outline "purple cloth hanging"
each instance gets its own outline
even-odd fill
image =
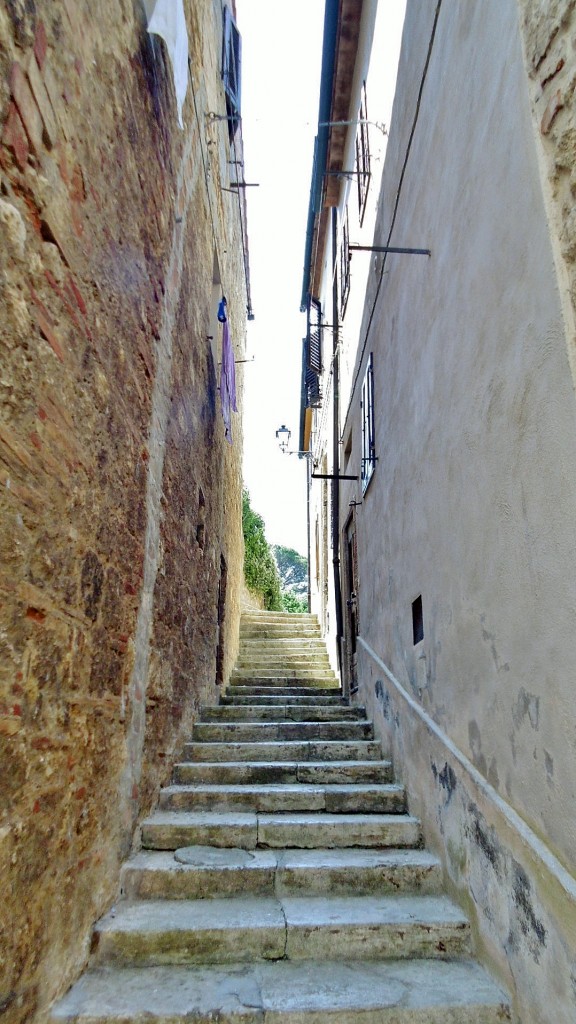
[[[231,344],[228,321],[223,322],[222,343],[222,355],[220,385],[220,390],[222,413],[225,426],[225,436],[232,445],[231,411],[237,412],[234,351]]]

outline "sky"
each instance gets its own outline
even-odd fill
[[[242,36],[242,126],[246,182],[258,184],[247,189],[251,293],[255,320],[248,323],[245,371],[244,414],[244,480],[254,510],[264,518],[268,542],[294,548],[306,555],[306,460],[280,452],[275,432],[283,423],[292,431],[290,449],[297,451],[299,437],[302,340],[306,330],[306,316],[300,312],[305,239],[314,141],[317,129],[324,12],[324,0],[294,0],[282,6],[262,0],[237,0],[237,23]],[[369,116],[389,124],[405,0],[380,0],[378,20],[374,40],[373,59],[386,50],[378,96],[368,96]],[[379,180],[372,185],[372,203],[377,200]]]

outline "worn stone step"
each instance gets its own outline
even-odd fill
[[[323,784],[359,784],[386,783],[392,781],[392,766],[390,761],[381,759],[369,761],[341,761],[319,762],[276,761],[182,762],[175,764],[173,771],[173,781],[180,784],[276,784],[280,783]]]
[[[381,760],[381,748],[379,742],[372,740],[322,740],[316,741],[294,740],[279,741],[241,742],[186,743],[184,747],[184,759],[195,761],[238,761],[247,760],[284,761],[363,760]]]
[[[298,643],[294,640],[269,640],[264,643],[255,640],[241,642],[238,655],[241,660],[256,660],[260,658],[264,660],[272,659],[277,660],[284,658],[303,660],[305,658],[321,659],[329,663],[328,651],[326,649],[326,644],[321,640],[308,640],[304,643]]]
[[[240,638],[239,645],[239,656],[246,656],[252,653],[257,656],[264,654],[278,656],[304,655],[310,653],[317,653],[326,654],[326,644],[322,638],[316,636],[303,638],[299,636],[289,637],[270,637],[265,639],[245,638]]]
[[[239,657],[234,668],[234,672],[254,676],[262,676],[266,674],[271,674],[275,676],[293,675],[302,672],[312,672],[316,674],[327,674],[334,675],[332,667],[327,657],[323,658],[315,655],[301,657],[281,655],[282,656],[244,657]]]
[[[330,680],[311,676],[305,679],[299,679],[294,676],[286,677],[258,676],[242,678],[236,677],[230,679],[229,688],[254,688],[265,687],[270,692],[285,692],[296,691],[308,696],[316,691],[328,695],[337,693],[341,695],[341,690],[336,678],[331,682]]]
[[[316,650],[306,649],[299,649],[288,652],[284,650],[280,651],[269,651],[260,649],[256,651],[240,650],[237,662],[237,667],[252,667],[256,665],[261,665],[265,666],[271,664],[275,666],[284,664],[299,665],[303,667],[320,665],[331,669],[330,661],[325,649],[320,648]]]
[[[400,813],[404,811],[406,802],[404,787],[395,783],[380,785],[313,785],[280,783],[253,785],[196,784],[188,785],[177,784],[166,787],[160,793],[159,807],[163,810],[244,810],[260,812],[325,811],[332,813],[362,814],[379,813]]]
[[[240,690],[238,696],[231,696],[227,693],[220,696],[220,704],[228,706],[234,705],[259,706],[271,706],[284,707],[287,700],[290,707],[348,707],[342,696],[326,696],[318,695],[319,691],[315,691],[314,695],[302,696],[299,689],[296,694],[286,696],[276,693],[272,695],[268,692],[251,696],[245,693],[245,687]]]
[[[141,824],[142,847],[146,849],[175,850],[183,846],[200,845],[212,845],[218,847],[238,847],[243,849],[292,847],[296,848],[387,847],[407,848],[421,845],[421,833],[419,820],[407,814],[348,814],[291,812],[285,813],[261,813],[242,811],[184,811],[158,810]]]
[[[193,742],[200,743],[221,743],[314,740],[368,740],[373,738],[374,732],[372,723],[367,721],[288,721],[210,722],[200,721],[194,725],[192,734]]]
[[[332,680],[337,681],[336,674],[329,668],[305,667],[297,667],[287,663],[279,670],[275,667],[267,667],[263,666],[255,667],[236,668],[231,672],[230,681],[232,685],[244,680],[273,680],[272,685],[276,682],[280,685],[288,685],[293,680],[312,680],[320,684],[329,686]]]
[[[270,696],[282,699],[286,698],[290,700],[294,697],[305,696],[320,700],[327,697],[333,700],[342,700],[342,690],[338,687],[330,687],[326,688],[300,685],[289,686],[261,685],[254,685],[245,683],[238,685],[228,685],[225,696],[232,697],[253,697]]]
[[[371,813],[367,814],[325,813],[299,813],[258,814],[258,845],[262,847],[329,848],[358,846],[369,847],[413,847],[421,844],[421,830],[419,820],[407,814]]]
[[[322,636],[319,625],[309,624],[302,626],[287,627],[281,623],[276,623],[270,622],[262,625],[251,623],[246,624],[241,628],[240,639],[243,640],[250,638],[265,641],[269,639],[283,639],[293,637],[299,639],[318,639]]]
[[[251,704],[249,705],[220,705],[201,708],[200,717],[201,722],[256,722],[260,721],[275,722],[279,721],[298,722],[323,722],[352,720],[361,721],[366,719],[365,709],[361,706],[330,705],[326,706],[279,704],[275,705],[267,705]]]
[[[441,891],[442,874],[440,861],[426,850],[414,849],[391,849],[387,850],[358,848],[268,850],[191,846],[172,851],[140,851],[124,864],[121,877],[122,891],[129,898],[154,899],[175,899],[204,898],[246,895],[324,894],[357,895],[396,893],[400,892],[430,894]]]
[[[104,968],[89,970],[52,1011],[52,1024],[189,1024],[263,1024],[360,1024],[482,1024],[500,1024],[511,1019],[507,997],[477,964],[469,960],[454,961],[405,959],[380,962],[338,961],[286,961],[190,967],[172,966],[154,967],[144,972],[138,968]]]
[[[169,964],[249,962],[255,960],[353,959],[398,958],[411,957],[446,958],[469,955],[470,949],[470,927],[461,910],[444,896],[371,896],[354,897],[254,897],[201,900],[170,900],[124,901],[97,923],[93,934],[93,962],[141,966]]]
[[[247,608],[240,616],[240,623],[253,622],[258,622],[267,618],[273,618],[273,620],[278,620],[292,622],[303,622],[307,620],[318,623],[318,616],[315,611],[273,611],[268,608],[259,608],[252,611]]]

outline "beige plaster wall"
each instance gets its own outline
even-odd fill
[[[362,636],[360,663],[361,693],[392,749],[432,843],[444,854],[448,881],[459,892],[475,923],[479,946],[508,984],[524,1024],[572,1022],[576,1013],[574,872],[576,868],[574,745],[576,720],[573,673],[576,650],[576,415],[562,279],[558,277],[555,236],[542,186],[517,6],[513,0],[461,0],[444,3],[414,1],[409,4],[375,241],[385,245],[409,145],[391,245],[429,247],[433,255],[374,257],[360,346],[360,371],[343,435],[351,431],[357,468],[360,454],[359,394],[367,353],[374,351],[377,467],[357,516]],[[418,594],[424,603],[424,641],[413,646],[411,607]],[[438,20],[412,142],[410,138],[437,9]],[[368,323],[378,287],[379,293],[368,335]]]

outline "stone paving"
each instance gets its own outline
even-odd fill
[[[362,709],[345,705],[313,617],[260,614],[243,616],[239,662],[220,706],[205,708],[154,814],[142,824],[142,848],[123,866],[123,898],[95,927],[90,968],[53,1011],[52,1021],[86,1024],[241,1022],[333,1024],[490,1024],[511,1019],[506,996],[472,958],[470,927],[465,915],[442,891],[440,862],[423,848],[419,821],[407,812],[405,791],[396,782]]]

